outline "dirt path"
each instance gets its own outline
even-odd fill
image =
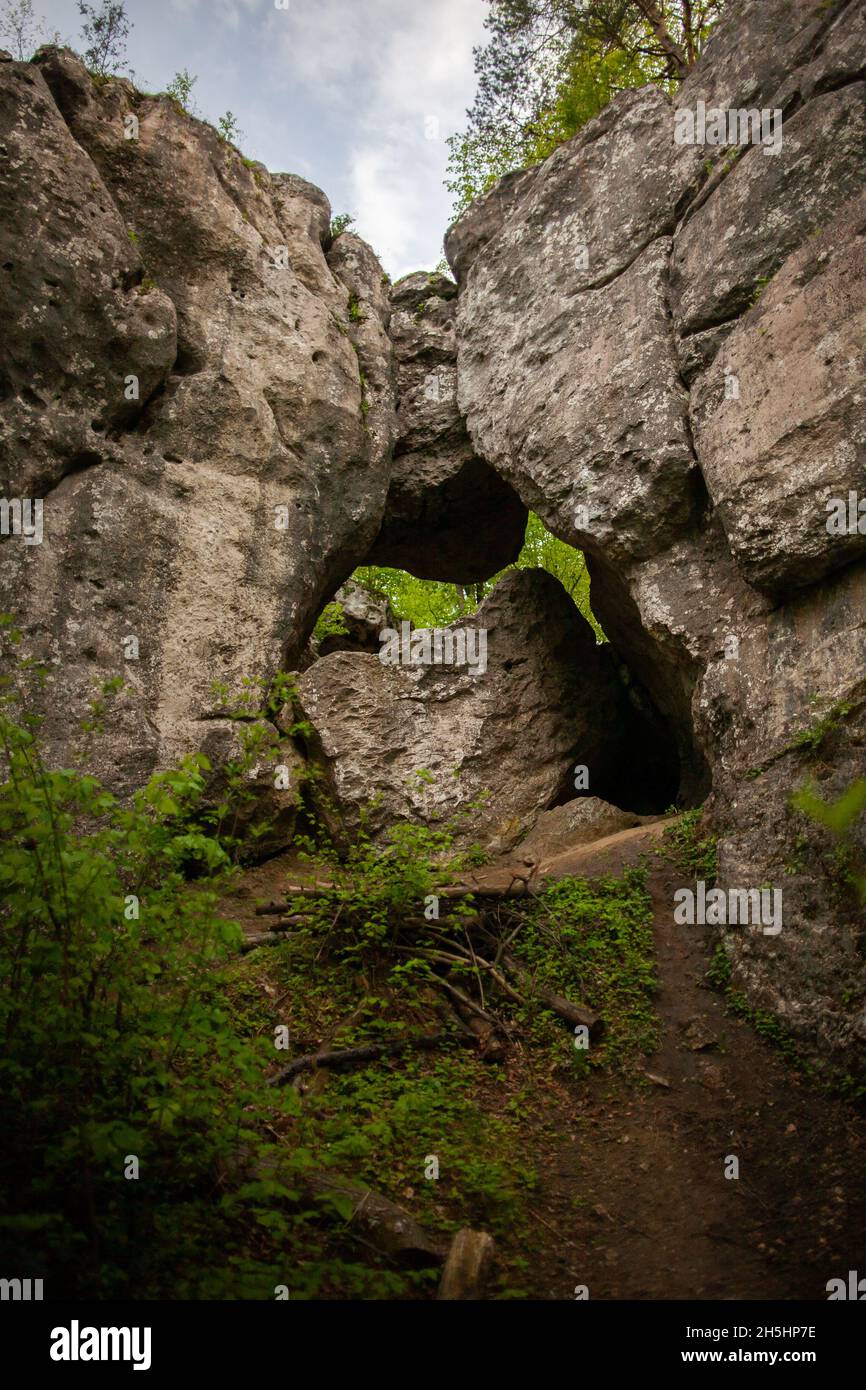
[[[658,860],[650,875],[660,987],[657,1003],[664,1039],[646,1068],[658,1081],[631,1085],[595,1074],[588,1085],[573,1088],[574,1108],[562,1114],[562,1141],[539,1161],[544,1187],[534,1206],[540,1217],[541,1248],[532,1252],[537,1298],[572,1298],[579,1283],[596,1299],[826,1299],[826,1280],[866,1265],[863,1236],[866,1229],[866,1118],[807,1084],[747,1023],[726,1013],[723,997],[703,983],[713,943],[710,929],[673,924],[672,894],[683,878]],[[739,1180],[724,1178],[726,1155],[739,1157]]]
[[[556,1082],[541,1108],[551,1127],[535,1132],[524,1158],[539,1173],[540,1187],[532,1196],[526,1273],[519,1280],[521,1292],[543,1299],[574,1299],[577,1285],[586,1285],[591,1299],[826,1299],[826,1282],[855,1268],[866,1274],[866,1115],[811,1085],[745,1022],[727,1011],[723,995],[705,982],[715,937],[710,929],[673,923],[673,894],[684,878],[658,850],[665,821],[615,835],[543,861],[544,876],[617,874],[629,865],[645,862],[654,911],[661,1046],[646,1063],[646,1077],[632,1082],[594,1071],[588,1080]],[[309,868],[285,855],[247,873],[227,906],[248,932],[263,929],[254,903],[279,898],[287,883]],[[724,1177],[728,1155],[739,1158],[739,1179]],[[503,872],[494,868],[479,873],[484,880]]]

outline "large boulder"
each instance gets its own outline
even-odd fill
[[[688,525],[696,505],[696,468],[688,430],[688,403],[671,334],[666,288],[674,212],[703,175],[697,150],[673,144],[670,103],[656,87],[623,94],[580,134],[554,152],[512,204],[509,216],[474,258],[458,301],[458,400],[476,448],[560,537],[587,550],[598,549],[620,560],[656,553]],[[461,223],[486,214],[472,208]]]
[[[377,656],[342,651],[319,660],[302,675],[299,687],[300,711],[314,729],[312,752],[324,771],[327,789],[350,832],[365,810],[371,830],[379,834],[398,821],[458,822],[461,840],[478,840],[491,851],[510,848],[533,823],[540,809],[580,787],[613,800],[624,782],[655,784],[671,752],[625,683],[610,647],[597,645],[593,633],[556,580],[541,570],[520,570],[503,578],[472,617],[445,630],[454,636],[467,631],[467,651],[484,657],[470,664],[388,664]],[[417,632],[413,639],[421,652],[425,635]],[[484,634],[484,645],[476,649],[474,634]]]

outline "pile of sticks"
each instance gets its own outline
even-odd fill
[[[392,923],[388,949],[428,964],[428,983],[446,999],[449,1020],[457,1024],[457,1039],[491,1062],[504,1060],[515,1030],[502,1013],[509,1005],[523,1006],[533,1001],[557,1015],[571,1030],[586,1029],[589,1041],[595,1043],[604,1031],[604,1021],[593,1009],[552,992],[509,950],[526,918],[508,899],[532,897],[525,881],[516,889],[513,881],[507,886],[451,884],[438,891],[440,917],[433,920],[403,914]],[[336,929],[343,914],[351,911],[336,884],[323,882],[288,886],[285,901],[269,903],[256,909],[257,916],[274,918],[267,932],[248,937],[242,949],[249,950],[277,943],[288,934],[302,929],[313,918],[321,919],[326,908]],[[414,1050],[431,1050],[454,1038],[453,1032],[436,1031],[335,1051],[299,1056],[270,1080],[272,1085],[284,1085],[302,1073],[320,1068],[341,1069]]]

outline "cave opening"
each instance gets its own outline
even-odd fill
[[[675,806],[683,808],[699,804],[705,791],[698,755],[692,756],[691,731],[675,727],[675,720],[651,692],[651,684],[636,673],[614,631],[604,629],[591,600],[592,572],[583,553],[554,536],[532,512],[528,514],[522,548],[511,564],[482,580],[467,581],[423,578],[408,569],[373,563],[360,566],[322,608],[315,627],[309,655],[313,659],[341,650],[379,653],[381,630],[408,622],[414,632],[468,623],[505,575],[516,569],[543,568],[557,580],[573,604],[582,623],[589,625],[606,676],[589,716],[600,729],[600,750],[588,767],[581,739],[577,737],[562,767],[561,781],[538,812],[550,810],[581,798],[595,798],[635,815],[659,815]],[[381,545],[370,552],[379,560]],[[580,661],[582,648],[577,648],[574,661]],[[399,558],[406,564],[405,546]],[[612,685],[617,698],[609,698]]]

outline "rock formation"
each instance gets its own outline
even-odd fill
[[[50,745],[68,759],[76,723],[99,681],[120,676],[127,682],[98,772],[122,790],[138,785],[152,769],[197,746],[216,708],[210,687],[293,665],[323,604],[368,552],[384,512],[396,425],[386,292],[377,260],[361,240],[344,234],[330,251],[330,210],[324,195],[301,179],[256,167],[168,98],[145,97],[123,79],[97,84],[71,53],[48,49],[32,64],[0,63],[3,221],[3,496],[44,498],[44,544],[4,543],[4,605],[17,608],[30,648],[63,673],[46,710]]]
[[[866,524],[857,507],[866,490],[866,166],[866,8],[849,0],[736,0],[675,99],[654,88],[626,92],[538,168],[507,175],[448,231],[445,247],[457,281],[423,272],[389,287],[370,248],[348,232],[332,239],[327,198],[304,180],[254,165],[168,98],[142,95],[126,80],[95,82],[68,50],[44,49],[32,64],[0,61],[3,347],[0,356],[0,434],[3,496],[44,500],[43,544],[6,534],[0,545],[0,606],[17,611],[27,650],[49,664],[45,730],[55,759],[86,758],[76,728],[98,683],[121,675],[127,683],[95,773],[124,793],[191,748],[230,748],[234,731],[211,687],[298,666],[320,610],[361,562],[401,566],[422,577],[467,583],[488,577],[516,558],[527,508],[589,557],[593,606],[611,643],[601,650],[553,581],[532,572],[507,577],[470,623],[490,631],[489,664],[483,679],[456,668],[385,666],[372,651],[332,651],[303,671],[299,696],[318,758],[347,825],[375,790],[380,821],[451,815],[487,791],[474,830],[503,847],[570,795],[573,763],[589,765],[589,791],[633,812],[662,810],[669,800],[708,805],[719,833],[722,888],[784,888],[784,928],[776,937],[735,927],[723,934],[738,987],[806,1039],[843,1061],[866,1045],[863,915],[850,879],[865,843],[860,829],[847,847],[791,806],[791,793],[811,779],[830,800],[865,773]],[[772,150],[759,141],[677,143],[676,111],[781,112]]]
[[[521,570],[505,576],[471,618],[445,629],[449,650],[438,664],[422,657],[426,637],[433,649],[433,635],[416,630],[393,664],[383,664],[380,656],[341,651],[317,661],[302,675],[299,691],[300,710],[317,732],[313,752],[325,772],[328,790],[350,827],[358,825],[361,809],[373,803],[367,823],[371,832],[406,820],[439,825],[455,822],[461,842],[476,841],[492,852],[508,849],[533,825],[540,808],[574,792],[576,766],[588,769],[591,787],[607,797],[640,792],[663,776],[671,751],[658,729],[632,701],[611,648],[596,644],[594,634],[559,584],[543,570]],[[448,654],[461,635],[467,661]]]
[[[813,776],[830,799],[863,774],[866,572],[861,531],[828,531],[828,501],[866,492],[866,277],[864,273],[866,13],[860,5],[767,2],[734,4],[676,99],[676,107],[757,108],[783,112],[781,149],[767,155],[759,143],[722,148],[675,143],[673,103],[653,89],[625,93],[530,175],[504,180],[450,229],[445,245],[458,276],[458,397],[473,443],[557,535],[587,552],[594,608],[609,636],[669,719],[679,743],[685,796],[697,801],[709,787],[721,841],[721,886],[783,886],[785,926],[775,938],[735,927],[725,935],[736,979],[754,1005],[771,1009],[796,1031],[840,1051],[866,1043],[863,970],[864,918],[839,866],[839,847],[790,806],[791,792]]]

